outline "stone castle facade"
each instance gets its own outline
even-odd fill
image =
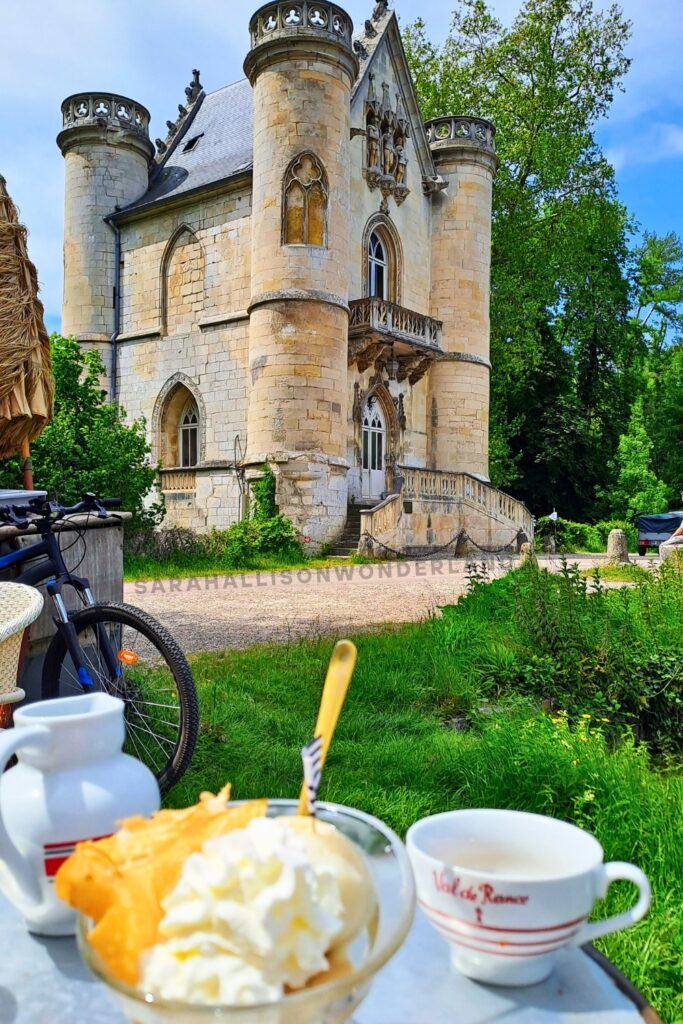
[[[252,17],[244,81],[206,94],[196,71],[164,140],[149,141],[149,113],[140,103],[110,93],[86,92],[66,99],[58,142],[66,167],[63,332],[99,348],[108,371],[107,387],[129,416],[145,416],[161,474],[169,521],[201,530],[228,525],[245,513],[250,481],[267,462],[276,474],[278,503],[314,548],[326,542],[355,543],[352,521],[382,543],[406,551],[443,545],[464,528],[479,545],[502,545],[532,526],[526,509],[488,484],[490,201],[497,164],[493,125],[479,118],[451,116],[422,123],[395,16],[382,1],[355,36],[349,16],[333,2],[269,2]]]

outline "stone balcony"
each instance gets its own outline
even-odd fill
[[[418,381],[442,351],[442,322],[383,299],[372,297],[350,301],[349,338],[349,364],[356,364],[360,373],[391,351],[398,360],[399,366],[397,377],[399,382],[407,378],[412,385]]]

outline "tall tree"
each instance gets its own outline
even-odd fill
[[[497,483],[510,487],[538,512],[555,503],[565,516],[584,517],[595,511],[595,491],[630,417],[630,390],[636,377],[641,343],[629,324],[627,214],[616,198],[613,171],[594,142],[594,125],[607,111],[630,63],[623,52],[631,29],[616,5],[597,11],[592,0],[526,0],[511,27],[504,27],[482,0],[459,0],[449,36],[440,48],[428,41],[421,20],[405,31],[405,43],[425,117],[456,113],[484,116],[494,121],[501,164],[494,191],[491,322],[493,471]]]
[[[643,411],[643,399],[639,398],[635,401],[628,431],[620,437],[614,465],[616,480],[614,485],[607,495],[609,506],[617,518],[632,519],[640,513],[656,514],[667,510],[669,496],[666,484],[658,479],[651,467],[652,441],[646,429]]]
[[[644,420],[652,445],[650,460],[653,471],[668,484],[670,501],[680,508],[680,493],[683,488],[683,243],[675,234],[669,233],[660,237],[645,231],[642,241],[632,253],[632,323],[639,333],[646,351],[646,370],[647,386],[644,396]]]

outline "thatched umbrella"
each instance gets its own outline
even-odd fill
[[[5,180],[0,174],[0,459],[21,452],[25,462],[28,456],[28,443],[39,435],[52,414],[53,382],[50,366],[49,339],[43,322],[43,307],[38,298],[37,273],[27,254],[26,230],[19,222],[16,208],[7,193]]]

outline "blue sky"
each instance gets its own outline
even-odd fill
[[[204,87],[211,91],[242,77],[242,61],[248,45],[247,23],[253,6],[228,0],[22,0],[0,0],[3,35],[3,56],[0,66],[0,166],[29,231],[29,251],[38,271],[49,330],[59,327],[62,279],[63,164],[54,140],[60,126],[60,103],[65,96],[81,90],[104,89],[127,95],[145,104],[152,112],[152,135],[163,134],[164,120],[174,116],[193,67],[201,68]],[[645,228],[661,232],[672,229],[683,235],[683,88],[680,71],[683,48],[683,0],[622,0],[622,6],[635,27],[629,50],[633,63],[624,94],[618,94],[608,120],[599,127],[598,138],[615,165],[621,198]],[[440,42],[448,31],[453,0],[393,0],[404,24],[422,14],[433,39]],[[356,24],[370,15],[374,0],[341,0]],[[511,21],[519,7],[519,0],[490,0],[502,21]]]

